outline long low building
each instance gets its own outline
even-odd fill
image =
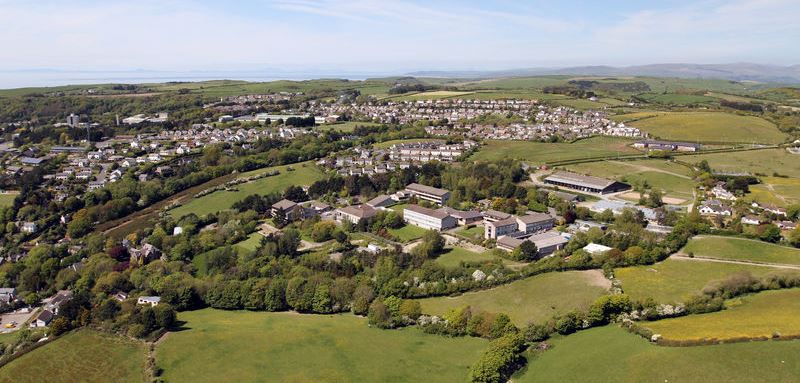
[[[531,241],[536,245],[539,258],[548,256],[563,248],[569,241],[569,240],[556,231],[551,230],[545,232],[533,235],[525,239],[521,239],[508,236],[504,236],[497,239],[497,247],[500,249],[511,252],[518,247],[525,241]]]
[[[447,190],[433,187],[416,183],[413,183],[406,186],[405,192],[410,195],[418,198],[436,203],[440,205],[444,205],[450,197],[450,192]]]
[[[457,219],[451,215],[444,209],[431,209],[416,205],[409,205],[403,209],[403,218],[406,223],[427,229],[431,229],[440,231],[455,227],[458,225]]]
[[[559,171],[545,178],[544,181],[547,184],[568,188],[580,191],[601,194],[606,194],[626,190],[631,187],[624,183],[612,180],[563,171]]]
[[[555,219],[548,214],[538,213],[533,213],[519,216],[509,216],[508,218],[497,221],[487,221],[484,225],[484,237],[488,239],[495,239],[504,236],[511,236],[517,238],[524,237],[539,232],[545,231],[553,228],[555,224]]]

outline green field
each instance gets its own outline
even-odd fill
[[[453,98],[471,98],[474,92],[464,91],[431,91],[427,92],[416,93],[407,95],[394,95],[384,98],[385,100],[400,101],[434,100]]]
[[[382,124],[369,122],[348,121],[339,123],[331,124],[317,125],[313,130],[322,131],[339,131],[347,133],[353,132],[356,127],[372,127],[379,126]]]
[[[12,205],[14,201],[18,194],[16,193],[1,193],[0,196],[0,208],[10,206]]]
[[[445,250],[447,251],[440,255],[435,261],[443,267],[452,268],[458,267],[462,261],[471,263],[488,261],[493,260],[500,260],[499,258],[492,256],[489,252],[479,253],[473,252],[460,247],[456,247]]]
[[[686,246],[682,249],[682,253],[693,253],[695,256],[759,262],[790,264],[800,265],[800,249],[797,249],[748,239],[725,237],[719,237],[699,236],[691,239]]]
[[[281,174],[274,176],[266,177],[250,182],[233,186],[230,191],[220,191],[198,198],[193,198],[188,202],[170,211],[171,215],[176,218],[192,213],[200,216],[228,209],[236,202],[252,194],[259,194],[263,195],[275,192],[282,192],[291,185],[309,185],[315,181],[323,178],[324,172],[309,162],[297,164],[268,168],[242,174],[241,177],[245,177],[274,170],[278,170]],[[286,170],[290,166],[294,171]]]
[[[774,144],[783,142],[786,138],[785,134],[779,131],[775,125],[770,122],[760,118],[751,116],[742,116],[728,113],[714,112],[660,112],[656,113],[645,112],[632,114],[615,116],[614,119],[620,121],[632,121],[627,124],[642,129],[655,137],[663,139],[705,142],[721,142],[758,143]],[[648,114],[656,114],[651,117],[644,117]]]
[[[408,224],[398,229],[388,229],[389,233],[397,237],[400,241],[404,243],[413,241],[420,238],[424,235],[427,230],[410,224]]]
[[[642,325],[670,340],[728,339],[746,337],[771,337],[777,333],[785,336],[800,335],[800,289],[766,291],[726,301],[726,309],[722,311],[698,315],[694,315],[651,322],[642,323]]]
[[[601,157],[612,157],[618,155],[635,154],[640,153],[629,146],[630,140],[608,137],[594,137],[588,139],[580,140],[573,143],[545,143],[524,141],[488,140],[486,146],[481,147],[479,151],[472,156],[470,160],[493,161],[504,159],[514,159],[539,163],[545,163],[586,158]]]
[[[615,382],[625,383],[656,382],[706,383],[713,382],[759,383],[764,382],[796,382],[800,372],[800,341],[778,341],[739,343],[708,346],[686,347],[662,347],[651,344],[646,340],[614,325],[586,330],[566,337],[561,337],[551,341],[553,348],[534,358],[530,358],[526,370],[514,377],[514,383],[563,382],[600,383]]]
[[[475,309],[491,312],[508,314],[519,327],[532,321],[540,323],[560,314],[576,309],[582,310],[586,308],[607,290],[606,280],[598,270],[586,271],[553,272],[531,277],[487,290],[466,293],[456,297],[439,297],[420,300],[423,313],[441,315],[452,309],[468,305]]]
[[[710,96],[691,94],[671,93],[661,94],[663,93],[649,93],[645,94],[640,94],[636,96],[645,100],[650,103],[654,103],[668,105],[687,105],[709,103],[717,100],[713,97],[708,97]]]
[[[698,293],[711,281],[722,279],[733,274],[746,271],[756,275],[763,275],[777,270],[770,267],[708,262],[693,260],[668,259],[653,265],[638,266],[616,269],[615,276],[621,281],[624,292],[637,300],[643,300],[649,297],[660,303],[680,303]]]
[[[435,377],[436,382],[465,382],[469,367],[483,351],[487,341],[471,337],[452,338],[426,334],[415,328],[384,330],[367,327],[367,319],[349,315],[302,315],[294,313],[234,312],[206,309],[198,311],[180,313],[178,319],[185,322],[186,330],[170,333],[157,348],[157,363],[164,371],[163,376],[166,382],[242,382],[265,381],[288,382],[374,382],[389,381],[398,382],[425,381]]]
[[[456,233],[467,238],[474,240],[482,240],[484,236],[485,232],[485,228],[481,225],[476,225],[470,228],[465,227],[460,229],[456,231]]]
[[[30,382],[34,383],[43,382],[144,382],[145,347],[143,343],[90,330],[79,330],[21,356],[0,369],[0,382],[12,382],[17,383]]]
[[[680,159],[690,163],[697,163],[703,160],[707,161],[713,170],[727,172],[759,174],[771,176],[774,172],[794,178],[800,178],[800,166],[797,165],[800,160],[800,155],[791,154],[784,149],[777,148],[775,149],[755,150],[721,153],[681,156]]]
[[[749,198],[763,204],[771,204],[785,207],[794,204],[800,203],[800,179],[796,178],[770,177],[760,177],[762,184],[752,185],[749,187],[750,193]],[[800,162],[800,156],[796,159]]]

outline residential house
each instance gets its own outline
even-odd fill
[[[34,328],[38,328],[45,327],[49,325],[53,319],[55,315],[50,310],[44,309],[37,314],[30,322],[29,327]]]
[[[140,296],[137,300],[137,304],[140,305],[149,305],[152,307],[156,306],[160,303],[161,297],[159,296]]]
[[[16,296],[17,292],[15,288],[0,288],[0,304],[10,304],[12,301],[16,300]]]
[[[148,263],[161,257],[161,250],[148,243],[144,243],[140,248],[130,248],[128,249],[130,256],[130,264],[136,264],[143,265]]]
[[[751,215],[747,215],[741,218],[741,222],[742,224],[753,225],[760,225],[762,222],[760,218],[756,216]]]
[[[291,222],[303,218],[303,207],[294,202],[286,199],[283,199],[273,204],[271,208],[271,212],[273,217],[283,217],[287,222]]]

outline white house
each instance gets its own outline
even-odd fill
[[[137,304],[140,305],[144,305],[157,306],[160,302],[161,299],[160,296],[140,296],[137,300]]]

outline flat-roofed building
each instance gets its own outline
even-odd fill
[[[629,185],[617,181],[596,177],[583,175],[575,173],[563,171],[559,171],[545,178],[544,181],[547,184],[568,188],[580,191],[601,194],[611,193],[630,189]]]
[[[431,229],[440,231],[455,227],[458,225],[457,219],[451,215],[444,209],[431,209],[416,205],[409,205],[403,209],[403,218],[406,223],[427,229]]]
[[[516,238],[509,236],[503,236],[497,239],[497,247],[500,249],[511,252],[522,244],[523,242],[528,241],[532,242],[536,245],[539,258],[549,256],[561,249],[569,242],[569,240],[555,231],[550,230],[542,233],[536,234],[524,239]]]
[[[336,210],[336,219],[341,222],[348,221],[355,225],[359,223],[362,219],[368,219],[374,217],[378,211],[372,207],[363,203],[362,205],[350,206],[340,208]]]
[[[442,205],[446,203],[450,196],[450,192],[447,190],[433,187],[416,183],[413,183],[406,186],[405,191],[407,193],[418,198],[436,203]]]

